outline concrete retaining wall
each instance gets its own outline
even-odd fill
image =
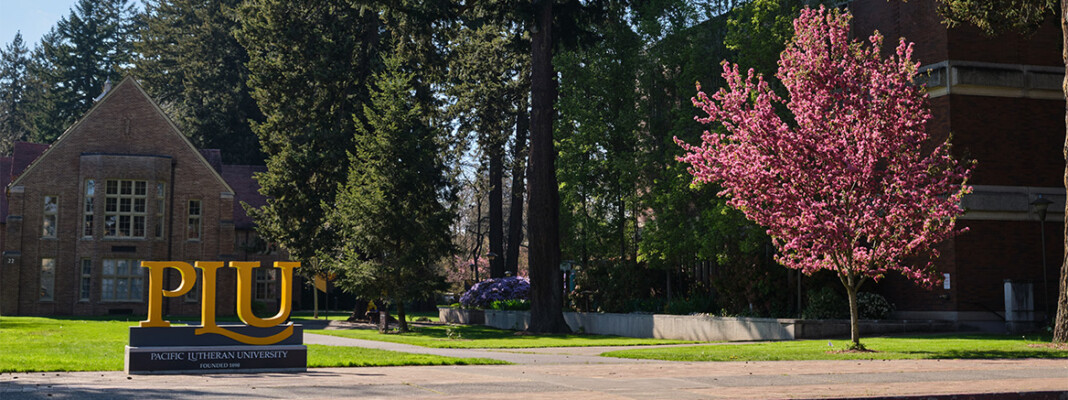
[[[861,336],[913,333],[950,332],[957,330],[957,324],[951,321],[929,320],[862,320],[859,327]],[[793,329],[796,339],[818,339],[850,336],[850,329],[849,320],[795,320]]]
[[[446,307],[439,307],[439,320],[446,323],[470,325],[477,324],[485,324],[484,311],[475,309],[462,309]]]
[[[787,320],[763,318],[727,318],[723,317],[650,314],[630,314],[584,313],[564,312],[565,320],[574,332],[644,338],[655,338],[704,341],[788,340],[793,339],[792,325],[782,323]],[[486,325],[501,329],[525,330],[529,325],[530,318],[529,312],[485,310]]]
[[[849,337],[849,320],[810,320],[708,316],[700,315],[632,314],[588,313],[564,312],[564,317],[572,331],[592,334],[611,335],[630,337],[706,341],[755,341],[836,338]],[[949,321],[885,321],[866,320],[859,322],[862,335],[872,335],[921,332],[944,332],[956,330],[956,325]],[[529,312],[515,311],[485,310],[485,325],[500,329],[527,330],[530,319]]]

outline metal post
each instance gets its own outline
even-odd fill
[[[1048,286],[1048,273],[1046,249],[1044,229],[1045,219],[1044,217],[1040,222],[1041,241],[1042,241],[1041,247],[1042,255],[1043,283],[1043,310],[1047,319],[1049,318]]]

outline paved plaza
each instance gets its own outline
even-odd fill
[[[292,399],[331,399],[335,398],[388,399],[668,399],[860,398],[869,397],[932,399],[1068,399],[1068,360],[928,360],[743,362],[671,362],[626,360],[596,356],[607,348],[566,348],[499,350],[434,349],[398,344],[305,334],[306,344],[352,345],[462,357],[488,357],[513,362],[517,365],[344,368],[316,368],[304,373],[277,374],[163,375],[127,375],[122,372],[22,373],[0,373],[0,399],[234,399],[247,398]]]

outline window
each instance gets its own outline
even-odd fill
[[[42,301],[54,301],[55,262],[55,259],[51,258],[42,258],[41,261],[40,280],[41,290],[39,300]]]
[[[201,283],[202,282],[201,275],[201,269],[195,269],[194,272],[197,279],[196,280],[191,290],[183,296],[184,300],[187,302],[195,302],[199,301],[200,295],[201,290],[202,292]],[[190,264],[194,264],[194,262],[190,262]]]
[[[85,202],[84,207],[83,237],[93,237],[94,208],[95,180],[87,179],[85,186]]]
[[[56,237],[56,233],[58,209],[58,196],[45,196],[44,198],[42,232],[42,236],[52,238]]]
[[[101,282],[101,301],[142,301],[143,272],[137,260],[123,259],[104,259],[102,263]]]
[[[190,200],[188,206],[188,215],[187,238],[190,240],[199,240],[201,237],[201,218],[202,212],[200,200]]]
[[[278,269],[274,268],[255,268],[255,277],[254,300],[274,300],[278,278]]]
[[[156,213],[155,236],[158,240],[164,238],[164,221],[165,199],[165,184],[162,182],[157,182],[156,187]]]
[[[91,279],[91,271],[92,265],[90,259],[81,259],[81,271],[80,290],[79,301],[90,301]]]
[[[106,180],[105,212],[105,237],[128,237],[143,238],[145,234],[145,227],[147,192],[147,181],[119,180]]]

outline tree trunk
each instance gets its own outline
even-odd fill
[[[529,124],[526,95],[522,95],[519,103],[517,119],[512,171],[511,200],[508,229],[507,250],[505,256],[505,271],[510,272],[512,276],[518,276],[518,264],[520,245],[523,239],[523,213],[526,172],[527,165],[525,153],[527,149],[527,132]]]
[[[503,147],[499,142],[491,145],[489,153],[489,183],[490,187],[489,198],[489,252],[493,254],[489,259],[491,278],[504,278],[503,241],[504,237],[503,228],[503,191],[502,187],[503,175]]]
[[[1054,326],[1053,343],[1068,343],[1068,218],[1065,218],[1065,252],[1062,261],[1056,316]],[[1066,76],[1061,88],[1068,94],[1068,19],[1068,0],[1061,0],[1062,56],[1065,64]],[[1066,134],[1063,150],[1066,162],[1064,181],[1066,189],[1068,189],[1068,134]],[[1068,130],[1068,108],[1066,108],[1065,124]]]
[[[530,331],[541,333],[565,333],[571,331],[562,316],[563,298],[562,275],[559,268],[560,258],[559,235],[559,197],[554,165],[555,153],[553,141],[553,105],[556,95],[556,91],[552,61],[552,40],[553,0],[533,0],[534,22],[531,28],[532,62],[531,86],[532,92],[531,131],[531,146],[529,160],[528,220],[529,238],[529,262],[531,285],[531,316]]]
[[[406,319],[405,307],[403,301],[398,301],[397,304],[398,331],[401,333],[409,332],[409,328]]]
[[[850,328],[852,345],[849,347],[852,349],[864,349],[860,343],[859,322],[859,310],[857,302],[857,291],[859,287],[856,276],[852,274],[848,274],[842,278],[842,281],[846,288],[850,312]]]

